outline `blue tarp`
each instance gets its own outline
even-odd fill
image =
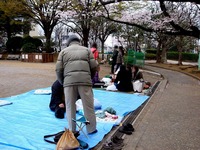
[[[49,107],[50,95],[34,95],[34,90],[29,92],[15,96],[0,99],[11,101],[13,104],[0,107],[0,150],[16,150],[20,149],[41,150],[51,150],[55,149],[55,145],[45,142],[43,138],[44,135],[52,134],[64,130],[65,126],[67,129],[67,119],[59,119],[55,118],[54,113],[50,111]],[[133,94],[122,93],[118,92],[111,92],[100,90],[94,90],[94,97],[99,100],[102,105],[102,109],[109,107],[114,108],[119,116],[122,116],[136,109],[144,102],[148,99],[148,96],[141,96]],[[78,138],[88,143],[90,148],[94,147],[96,145],[103,139],[104,135],[108,133],[112,128],[114,124],[112,123],[103,123],[97,122],[97,128],[98,132],[95,134],[89,136],[88,140],[82,133]],[[50,89],[49,87],[44,89]]]

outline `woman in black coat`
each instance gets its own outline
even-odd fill
[[[116,87],[119,91],[128,92],[133,91],[132,78],[132,73],[131,69],[123,65],[120,66],[120,71],[118,73],[116,78],[114,82],[116,86]]]

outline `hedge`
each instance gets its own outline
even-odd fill
[[[22,49],[23,53],[31,53],[36,51],[36,46],[32,43],[27,43],[23,45]]]
[[[157,53],[157,49],[146,49],[145,52],[151,54],[156,54]]]
[[[148,60],[156,60],[156,54],[148,53],[145,54],[145,59]]]
[[[186,52],[182,52],[182,60],[185,61],[190,61],[197,62],[198,60],[198,54],[195,54]],[[167,59],[178,60],[179,54],[178,52],[168,52],[167,55]]]
[[[197,62],[198,60],[198,54],[189,53],[187,52],[182,52],[182,60],[184,61],[188,61]],[[168,52],[167,55],[167,59],[176,60],[178,60],[179,54],[178,52]],[[149,51],[147,52],[152,52],[150,53],[146,53],[145,55],[145,59],[148,60],[156,60],[156,54],[152,53],[153,52],[154,51]]]

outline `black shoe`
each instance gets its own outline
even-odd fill
[[[58,107],[55,111],[55,117],[61,119],[63,119],[64,118],[65,108],[62,108]]]
[[[123,126],[122,125],[119,129],[119,132],[129,135],[133,134],[131,133],[133,132],[129,130]]]
[[[73,131],[73,133],[76,138],[80,135],[79,131]]]
[[[111,138],[111,141],[114,143],[118,143],[119,144],[123,143],[123,139],[116,136],[115,136]]]
[[[128,123],[127,124],[123,124],[124,128],[129,131],[134,132],[135,130],[132,125],[133,124]]]

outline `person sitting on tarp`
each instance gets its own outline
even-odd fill
[[[139,71],[139,67],[137,66],[132,66],[132,80],[134,81],[139,80],[143,80],[143,76],[142,72]]]
[[[144,89],[148,89],[151,85],[151,83],[146,81],[145,82],[143,76],[142,72],[139,71],[139,67],[137,66],[133,66],[132,69],[132,79],[134,83],[135,81],[140,80],[142,82],[144,82],[143,87]]]
[[[65,109],[64,96],[63,85],[60,84],[58,80],[56,80],[53,84],[51,88],[52,92],[51,98],[49,106],[50,109],[55,112],[55,116],[56,118],[60,118],[60,119],[64,118]]]
[[[114,83],[118,91],[128,92],[133,91],[132,78],[132,74],[130,68],[128,68],[124,65],[121,65],[120,68],[120,70],[117,75],[115,81],[114,79]]]
[[[98,64],[97,69],[97,70],[93,79],[92,78],[93,87],[96,88],[100,88],[100,87],[105,85],[105,82],[101,81],[100,82],[99,75],[100,67]]]

